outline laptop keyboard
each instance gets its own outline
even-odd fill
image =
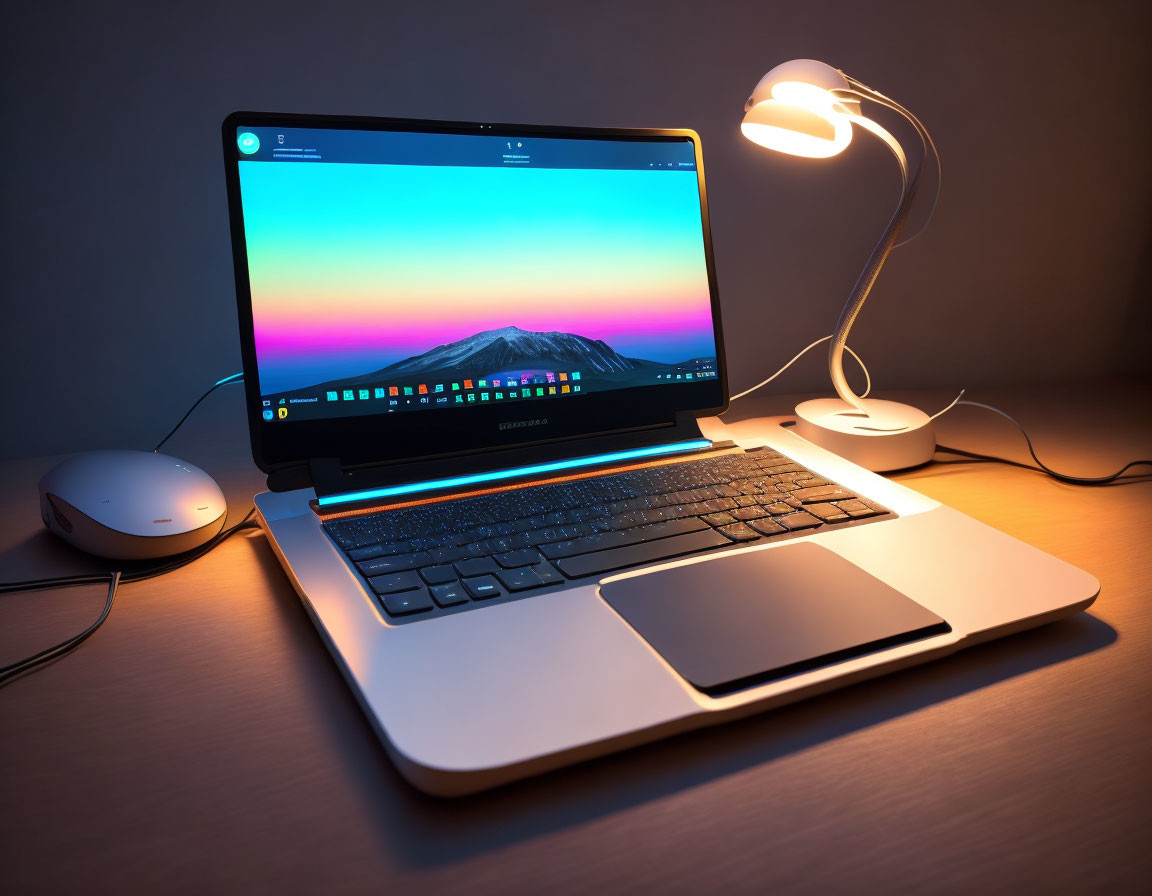
[[[765,448],[611,474],[324,521],[323,528],[364,578],[391,623],[444,615],[496,602],[553,591],[567,583],[662,560],[869,522],[895,515],[886,508],[816,474],[774,450]]]

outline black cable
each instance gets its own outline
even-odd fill
[[[156,446],[153,451],[158,452],[161,447],[172,437],[198,406],[198,405],[218,388],[225,385],[243,382],[243,373],[238,373],[217,382],[201,396],[189,409],[176,425],[172,429]]]
[[[99,617],[81,633],[70,637],[53,646],[24,659],[0,668],[0,687],[14,678],[61,657],[70,652],[95,632],[108,617],[114,601],[118,583],[122,574],[114,572],[109,575],[109,585],[105,603]]]
[[[1041,464],[1037,466],[1009,459],[967,451],[938,444],[936,450],[972,459],[978,461],[998,463],[1043,473],[1068,484],[1087,486],[1097,486],[1110,484],[1119,481],[1146,481],[1152,477],[1152,473],[1124,477],[1121,475],[1133,466],[1144,465],[1152,466],[1152,461],[1135,461],[1128,464],[1115,473],[1104,477],[1076,477],[1056,472]]]
[[[224,529],[203,545],[184,554],[179,555],[170,562],[162,565],[141,570],[131,571],[124,574],[123,581],[127,583],[132,583],[152,578],[169,573],[185,566],[205,555],[236,532],[242,529],[258,528],[259,524],[251,519],[255,512],[255,508],[251,508],[242,520],[230,528]]]
[[[1117,481],[1126,471],[1135,466],[1152,466],[1152,460],[1138,460],[1128,463],[1113,474],[1099,477],[1088,477],[1074,476],[1053,470],[1042,462],[1037,455],[1030,437],[1018,421],[1001,409],[979,402],[958,400],[952,404],[968,405],[992,411],[1009,420],[1019,431],[1024,438],[1029,452],[1037,467],[1007,459],[938,445],[937,450],[988,462],[995,462],[1043,472],[1059,481],[1075,485],[1089,486],[1104,485]],[[1136,481],[1143,480],[1147,474],[1139,474],[1125,479]]]
[[[35,654],[0,668],[0,688],[14,679],[67,655],[95,632],[108,617],[120,582],[131,583],[159,576],[183,567],[205,555],[237,531],[259,525],[250,519],[256,511],[253,507],[238,524],[223,530],[203,545],[184,554],[172,561],[155,566],[128,572],[117,571],[107,574],[86,574],[7,583],[0,583],[0,594],[109,581],[109,590],[103,609],[98,619],[82,632]]]

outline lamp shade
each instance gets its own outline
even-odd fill
[[[852,135],[851,116],[857,103],[837,96],[831,91],[847,89],[849,85],[844,75],[827,64],[815,60],[801,59],[779,64],[762,77],[754,89],[745,106],[746,113],[740,129],[748,139],[764,147],[789,154],[813,158],[833,157],[849,145]]]
[[[771,98],[781,98],[774,93],[775,86],[782,83],[799,83],[821,88],[826,92],[850,87],[847,78],[838,70],[823,62],[811,59],[797,59],[779,64],[766,73],[757,84],[747,102],[744,109],[748,110],[758,103]]]

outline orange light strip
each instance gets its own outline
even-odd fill
[[[626,472],[700,460],[734,452],[739,449],[727,448],[681,458],[669,458],[561,476],[551,477],[502,486],[434,496],[416,500],[378,505],[352,510],[324,513],[313,508],[314,513],[323,521],[347,518],[388,511],[440,503],[534,487],[575,481]]]

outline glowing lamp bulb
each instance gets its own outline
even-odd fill
[[[746,138],[763,147],[788,154],[811,158],[827,158],[838,154],[850,144],[852,133],[851,122],[844,116],[829,107],[812,107],[773,98],[759,103],[747,112],[741,124],[741,131]]]

